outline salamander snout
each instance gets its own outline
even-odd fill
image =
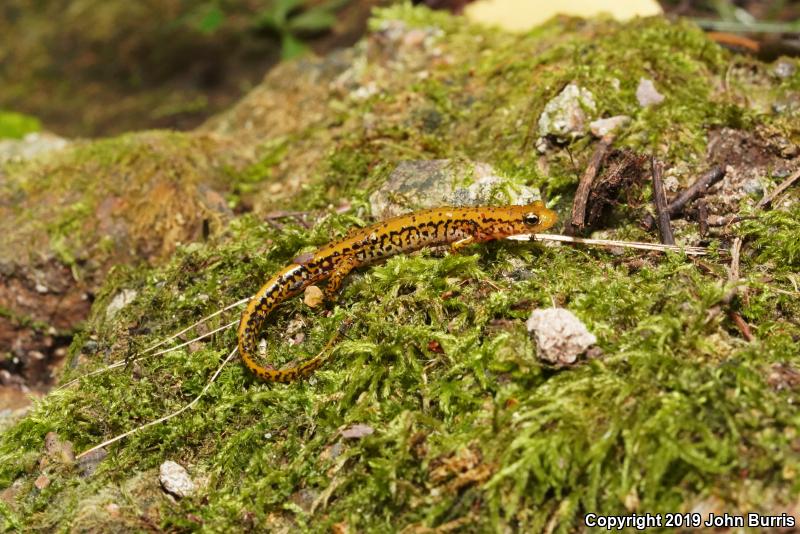
[[[553,226],[557,221],[557,216],[555,212],[545,207],[543,203],[539,201],[527,206],[524,206],[518,216],[522,224],[518,225],[521,232],[529,232],[534,233],[546,230]]]

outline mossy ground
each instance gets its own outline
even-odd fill
[[[397,258],[354,274],[330,310],[309,309],[297,299],[284,305],[267,331],[270,356],[278,361],[316,352],[348,316],[354,324],[328,364],[307,381],[285,386],[261,384],[236,363],[229,365],[194,410],[115,444],[95,474],[83,479],[73,465],[51,464],[44,470],[51,484],[40,491],[35,486],[45,433],[53,431],[80,451],[178,408],[196,396],[236,341],[230,330],[201,343],[82,381],[79,386],[51,393],[28,416],[0,436],[0,488],[20,483],[13,506],[0,501],[5,527],[102,531],[109,528],[225,531],[245,528],[326,531],[345,524],[351,531],[424,530],[438,526],[468,531],[577,529],[584,513],[675,512],[699,508],[733,512],[753,510],[779,514],[797,503],[800,464],[796,385],[780,371],[800,366],[797,277],[800,215],[796,202],[731,230],[745,237],[738,296],[730,303],[726,255],[693,261],[679,254],[662,256],[507,243],[473,246],[456,256],[433,250]],[[571,80],[602,87],[619,78],[621,91],[597,91],[598,110],[635,117],[621,144],[676,161],[702,161],[707,128],[774,122],[744,107],[736,93],[711,90],[732,60],[694,28],[653,19],[629,23],[556,21],[524,36],[497,35],[427,11],[396,7],[380,20],[401,18],[409,27],[437,25],[445,32],[456,60],[435,70],[409,90],[432,129],[426,130],[398,111],[391,92],[371,98],[339,119],[342,127],[321,168],[287,208],[314,209],[321,215],[312,229],[288,222],[279,230],[248,215],[237,218],[209,243],[182,247],[165,266],[156,269],[121,267],[111,271],[85,328],[72,344],[67,380],[140,349],[228,303],[252,294],[263,280],[302,250],[335,239],[367,212],[366,195],[384,179],[392,163],[413,153],[425,158],[462,156],[487,162],[546,191],[563,213],[579,169],[593,149],[587,139],[542,160],[532,149],[531,129],[545,101]],[[539,363],[523,323],[533,307],[567,306],[597,335],[602,355],[571,368],[555,369]],[[175,502],[162,495],[156,469],[167,458],[183,464],[201,485],[196,496]],[[651,76],[676,105],[639,111],[633,93],[640,74]],[[122,289],[136,289],[137,298],[109,320],[107,305]],[[353,126],[366,109],[381,119],[372,134]],[[728,312],[737,311],[753,328],[754,341],[746,342]],[[289,346],[289,323],[299,317],[306,340],[298,347]],[[357,423],[375,430],[362,438],[345,438],[341,431]],[[618,231],[623,235],[639,232],[633,216]],[[350,211],[339,215],[325,206],[350,201]],[[235,312],[208,327],[236,320]]]

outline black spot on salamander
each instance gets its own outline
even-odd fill
[[[401,233],[401,232],[394,231],[390,233],[390,241],[393,245],[397,246],[401,246],[403,243],[403,237]]]

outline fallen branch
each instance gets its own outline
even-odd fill
[[[715,166],[680,193],[667,207],[667,212],[671,218],[683,212],[686,206],[695,199],[704,195],[709,187],[722,179],[726,174],[724,169],[719,166]],[[647,230],[651,230],[655,224],[655,220],[653,216],[649,214],[642,220],[642,226]]]
[[[734,311],[729,311],[729,317],[736,325],[742,335],[746,341],[750,342],[754,340],[755,338],[749,326],[744,319],[739,313]]]
[[[670,217],[667,208],[667,200],[662,178],[663,172],[663,165],[656,161],[655,157],[651,157],[651,164],[652,179],[653,187],[654,201],[656,212],[656,219],[662,243],[669,245],[675,245],[674,237],[670,223]]]
[[[799,168],[774,190],[759,201],[756,206],[758,209],[762,209],[771,204],[776,197],[781,194],[800,178],[800,168]]]
[[[709,218],[708,207],[706,202],[704,199],[700,199],[697,203],[697,219],[699,227],[699,235],[704,238],[708,233],[709,227],[708,216]]]
[[[593,182],[600,168],[615,137],[614,133],[609,133],[601,138],[594,151],[577,187],[573,203],[571,221],[571,227],[575,229],[582,229],[585,225],[586,210],[589,196]]]
[[[729,281],[734,284],[737,283],[740,277],[740,261],[741,249],[743,241],[741,237],[736,237],[731,248],[731,264],[729,270]]]

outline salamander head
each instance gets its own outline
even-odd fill
[[[483,230],[491,233],[493,238],[497,239],[517,234],[529,234],[542,232],[553,226],[557,221],[557,216],[555,212],[545,207],[544,202],[537,201],[527,205],[498,207],[494,209],[492,215],[496,222],[493,226]]]

